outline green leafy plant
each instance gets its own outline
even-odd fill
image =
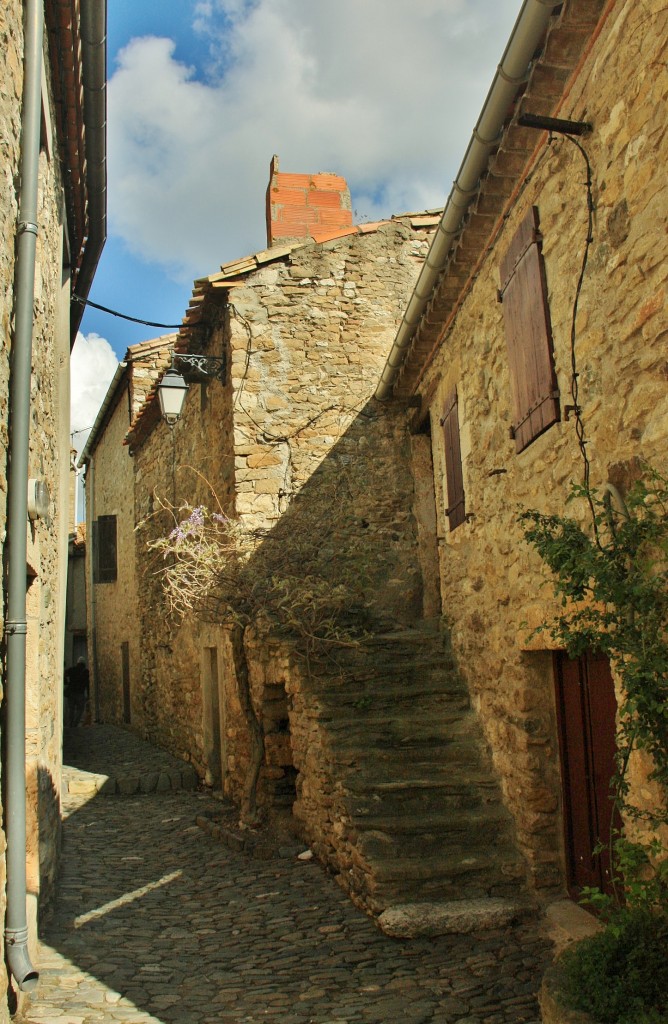
[[[574,658],[591,649],[607,655],[621,680],[621,700],[618,707],[617,774],[613,782],[614,793],[627,818],[645,818],[650,826],[659,826],[667,820],[665,807],[649,814],[629,804],[627,770],[632,750],[643,750],[653,759],[651,776],[665,788],[668,783],[668,482],[649,470],[646,481],[638,482],[617,509],[608,496],[574,486],[571,500],[585,497],[594,511],[593,529],[590,533],[574,518],[525,511],[521,516],[526,539],[534,546],[551,571],[555,592],[561,598],[562,611],[552,623],[539,626]],[[617,835],[618,857],[624,857],[624,878],[646,873],[647,860],[656,861],[656,843],[634,853],[628,839]]]
[[[668,917],[645,910],[620,911],[612,926],[568,949],[561,957],[562,997],[570,1007],[590,1013],[595,1021],[607,1024],[668,1024]]]
[[[645,479],[635,484],[624,501],[612,487],[601,493],[583,486],[574,486],[570,500],[585,499],[591,514],[589,530],[573,517],[526,511],[520,516],[526,537],[551,571],[551,579],[562,609],[553,622],[538,626],[573,658],[593,650],[607,655],[621,683],[618,711],[616,772],[610,784],[622,826],[613,828],[608,842],[612,872],[612,896],[594,887],[582,890],[581,900],[599,912],[607,924],[601,933],[574,946],[562,959],[565,998],[572,1007],[587,1011],[604,1024],[666,1024],[668,1020],[668,857],[664,842],[668,820],[665,797],[668,786],[668,481],[647,468]],[[650,779],[655,780],[663,794],[662,804],[649,811],[635,805],[628,778],[629,764],[634,750],[644,751],[651,760]]]

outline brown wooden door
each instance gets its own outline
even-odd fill
[[[130,681],[130,664],[129,643],[124,641],[121,645],[122,679],[123,715],[123,722],[127,724],[131,724],[131,704]]]
[[[574,661],[560,651],[555,656],[555,670],[559,735],[564,801],[564,824],[567,862],[567,880],[569,892],[576,899],[583,886],[596,886],[608,893],[611,888],[609,855],[607,851],[595,856],[593,850],[598,842],[608,843],[613,813],[610,784],[615,768],[616,700],[609,662],[605,656],[589,653]]]

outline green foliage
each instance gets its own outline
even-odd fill
[[[641,481],[629,492],[624,509],[616,512],[608,501],[577,486],[572,495],[589,498],[595,511],[594,532],[590,536],[575,519],[526,511],[521,516],[526,538],[535,548],[552,571],[556,593],[561,597],[563,611],[552,625],[542,627],[574,658],[591,649],[606,654],[621,676],[625,694],[620,709],[620,761],[624,765],[633,745],[648,752],[654,760],[654,778],[668,785],[668,482],[652,472],[649,485]]]
[[[618,911],[603,931],[579,943],[565,952],[560,961],[562,972],[562,992],[565,1002],[573,1008],[590,1013],[595,1021],[604,1024],[668,1024],[668,917],[645,910]]]
[[[665,805],[649,813],[634,806],[630,800],[627,770],[631,753],[636,748],[651,755],[653,769],[650,777],[662,786],[665,794],[668,783],[668,482],[648,468],[646,481],[637,482],[623,503],[617,495],[574,487],[571,499],[584,498],[593,514],[590,533],[574,518],[527,511],[520,516],[526,539],[533,545],[551,571],[555,591],[563,607],[553,623],[540,626],[573,658],[592,650],[607,655],[620,678],[622,691],[618,707],[617,772],[610,786],[624,821],[643,821],[649,833],[666,825],[668,816]],[[646,841],[633,841],[624,831],[612,833],[610,846],[615,896],[614,900],[595,889],[584,890],[583,900],[612,918],[622,904],[645,914],[649,908],[668,908],[668,862],[666,852],[657,836]]]

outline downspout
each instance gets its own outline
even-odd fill
[[[507,115],[518,88],[526,80],[534,54],[545,33],[554,9],[560,5],[563,0],[525,0],[514,27],[489,91],[445,207],[429,251],[399,328],[374,397],[380,401],[388,400],[436,283],[447,262],[471,201],[477,194],[480,181],[492,152],[498,145]]]
[[[5,626],[6,648],[6,764],[7,898],[5,932],[5,948],[9,968],[21,991],[30,991],[36,987],[38,976],[29,957],[27,924],[25,714],[26,686],[26,583],[31,375],[36,246],[41,110],[41,84],[43,29],[43,0],[25,0],[24,73],[20,170],[21,190],[17,231],[15,297],[15,326],[11,357],[10,384],[8,511],[8,596]]]

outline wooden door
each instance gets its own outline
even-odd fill
[[[564,825],[569,893],[576,899],[583,886],[596,886],[608,893],[611,888],[609,854],[607,850],[597,856],[592,852],[598,842],[608,843],[613,815],[610,782],[615,770],[616,700],[609,662],[605,656],[589,653],[573,661],[560,651],[555,656],[555,674],[557,693],[557,708],[564,802]]]
[[[123,721],[126,725],[131,723],[131,704],[130,681],[130,664],[129,643],[124,641],[121,646],[122,680]]]

